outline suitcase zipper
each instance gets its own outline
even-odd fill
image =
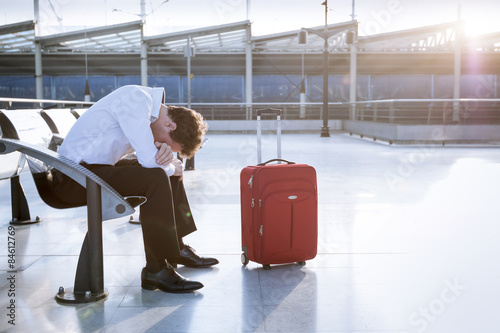
[[[292,202],[291,206],[291,210],[290,215],[291,213],[290,230],[290,250],[293,249],[293,243],[294,225],[294,206]]]

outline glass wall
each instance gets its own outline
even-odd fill
[[[428,75],[357,75],[357,100],[388,99],[453,98],[454,75]],[[245,75],[199,75],[192,78],[191,85],[191,103],[240,103],[245,101]],[[254,75],[253,80],[253,101],[257,103],[273,102],[280,103],[295,103],[300,101],[301,75]],[[73,76],[43,76],[43,97],[47,99],[76,100],[84,100],[85,75]],[[499,98],[498,75],[480,75],[466,74],[461,76],[461,98]],[[92,101],[96,101],[121,86],[131,84],[140,84],[140,75],[119,76],[109,75],[89,75],[89,85]],[[176,75],[149,75],[148,84],[155,87],[164,87],[166,91],[166,102],[171,104],[187,102],[187,83],[186,76]],[[0,97],[29,98],[36,98],[35,78],[31,76],[0,76]],[[349,77],[345,75],[329,75],[329,102],[349,102]],[[306,96],[308,102],[323,102],[323,77],[319,75],[305,77]]]
[[[448,99],[453,98],[454,84],[454,75],[433,75],[433,94],[432,98],[439,99]]]
[[[329,75],[328,80],[329,87],[328,92],[328,97],[330,102],[348,102],[349,100],[350,89],[349,82],[349,76],[341,75]],[[323,102],[323,81],[324,79],[322,75],[319,76],[310,76],[308,82],[306,86],[306,94],[311,102]]]
[[[156,75],[152,75],[148,77],[148,85],[152,87],[164,87],[165,91],[166,104],[173,104],[178,103],[181,99],[181,78],[182,77],[178,76]],[[139,82],[134,84],[140,84]]]
[[[371,78],[373,78],[369,75],[357,75],[356,81],[357,91],[357,101],[373,100],[372,99],[372,89]]]
[[[85,88],[86,78],[82,74],[81,76],[56,76],[52,77],[52,89],[51,98],[61,100],[71,100],[82,101],[85,97]],[[112,76],[90,76],[88,78],[91,101],[96,101],[105,96],[116,89],[116,77]]]
[[[466,74],[461,76],[461,91],[460,93],[462,98],[497,98],[497,75],[478,75]]]
[[[285,76],[281,75],[256,75],[252,77],[253,85],[253,102],[272,102],[283,103],[300,102],[300,92],[302,77],[299,75],[289,75]]]
[[[240,103],[244,101],[244,76],[240,75],[195,75],[191,80],[191,103]],[[181,77],[182,83],[182,102],[186,103],[188,99],[187,76]]]
[[[372,91],[372,99],[378,100],[391,99],[424,99],[431,98],[432,92],[432,84],[431,75],[373,75],[371,79]]]
[[[34,76],[20,75],[13,75],[9,76],[0,76],[0,97],[25,98],[36,98],[36,84]],[[43,97],[47,99],[51,99],[51,77],[43,77]]]
[[[119,87],[127,85],[139,85],[141,84],[141,80],[140,75],[126,75],[124,76],[117,76],[116,79],[115,90],[118,86]]]

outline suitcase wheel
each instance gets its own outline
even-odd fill
[[[271,266],[267,264],[268,265],[263,265],[263,269],[266,270],[270,270],[271,268]]]
[[[307,263],[305,261],[301,261],[297,263],[300,265],[304,265]]]
[[[245,254],[247,253],[242,253],[241,256],[241,261],[244,266],[245,266],[249,263],[249,259],[247,255]]]

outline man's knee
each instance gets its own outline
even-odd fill
[[[141,174],[141,179],[137,179],[137,181],[141,182],[149,188],[159,189],[164,191],[166,190],[171,191],[170,179],[164,170],[160,168],[145,168]]]

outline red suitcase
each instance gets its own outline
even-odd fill
[[[281,154],[281,129],[280,120],[281,110],[271,109],[257,110],[258,165],[245,167],[240,173],[241,205],[242,259],[243,265],[247,265],[250,260],[262,264],[265,269],[270,269],[270,265],[297,262],[303,265],[306,260],[314,258],[317,252],[317,193],[316,172],[313,167],[305,164],[298,164],[277,158],[260,164],[261,152],[261,133],[260,118],[261,114],[273,113],[277,115],[278,121],[278,158]]]

